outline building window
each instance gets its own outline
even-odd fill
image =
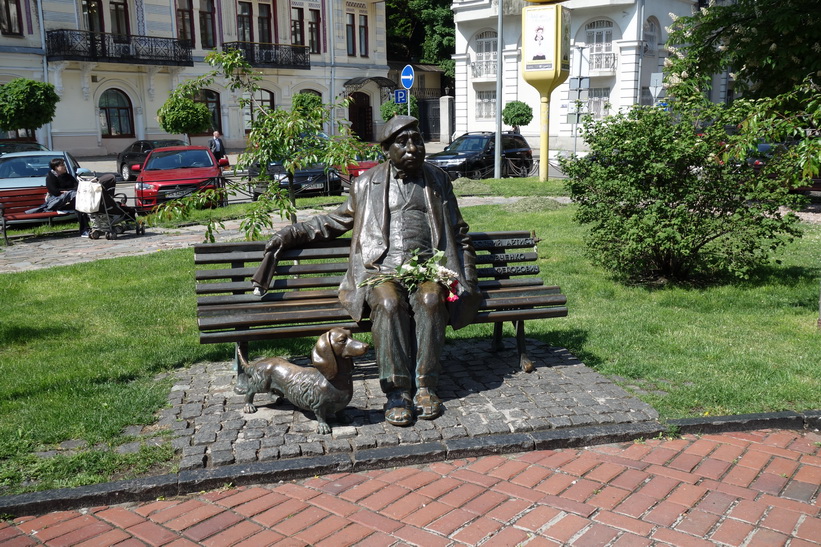
[[[606,88],[590,88],[588,95],[588,113],[592,115],[593,118],[600,119],[608,114],[609,106],[610,87]]]
[[[246,133],[250,131],[253,121],[259,117],[260,113],[258,109],[261,108],[270,111],[275,110],[275,94],[267,90],[259,89],[254,94],[254,101],[250,101],[250,95],[246,93],[243,97],[248,103],[243,111],[244,125]]]
[[[346,31],[347,53],[350,56],[356,56],[356,40],[355,15],[351,13],[346,13]]]
[[[22,35],[22,12],[20,6],[20,0],[2,0],[2,5],[0,5],[0,32],[4,35]]]
[[[309,12],[308,32],[310,53],[315,54],[321,53],[321,35],[320,37],[321,24],[320,11],[312,9]]]
[[[251,3],[247,2],[239,2],[237,16],[238,38],[240,42],[253,42],[252,7]]]
[[[194,19],[193,12],[192,0],[177,0],[177,9],[176,13],[178,32],[178,39],[188,42],[191,47],[194,47],[194,32],[193,23]]]
[[[219,94],[211,90],[203,89],[194,101],[206,104],[211,114],[212,119],[211,126],[204,134],[205,135],[211,134],[216,130],[222,132],[221,119],[221,107]]]
[[[258,25],[258,42],[265,43],[272,43],[272,15],[271,6],[268,4],[258,4],[258,11],[259,13],[257,21]]]
[[[359,52],[360,56],[365,57],[369,57],[368,38],[368,15],[359,15]]]
[[[590,22],[586,27],[587,35],[587,46],[589,49],[589,61],[591,70],[611,70],[615,68],[615,57],[612,46],[613,32],[613,22],[604,20]]]
[[[83,0],[82,5],[83,14],[87,26],[87,30],[91,32],[104,32],[104,28],[103,9],[101,0]]]
[[[497,33],[494,31],[487,31],[478,35],[476,42],[476,60],[472,65],[473,76],[477,78],[486,77],[495,77],[497,70]]]
[[[478,91],[476,99],[476,119],[495,119],[496,111],[496,90],[491,91]]]
[[[658,23],[653,19],[648,19],[644,25],[644,56],[656,56],[658,48]]]
[[[103,137],[134,137],[133,125],[133,112],[131,103],[126,94],[119,90],[115,89],[108,89],[102,95],[99,103],[101,132]]]
[[[110,4],[111,30],[114,35],[115,42],[127,42],[130,34],[127,0],[112,0]]]
[[[214,0],[200,0],[200,7],[199,16],[201,43],[202,48],[207,49],[211,49],[216,48],[215,13],[215,5]]]
[[[304,10],[301,8],[291,8],[291,41],[292,45],[305,45],[304,26]]]

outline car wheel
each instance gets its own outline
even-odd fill
[[[130,168],[127,163],[123,163],[120,170],[123,180],[128,181],[133,180],[134,176]]]

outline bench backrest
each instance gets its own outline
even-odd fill
[[[4,216],[25,213],[25,211],[39,206],[44,203],[47,190],[45,186],[19,188],[0,190],[0,209]]]
[[[304,297],[316,298],[321,294],[313,291],[324,291],[328,297],[334,297],[348,265],[350,241],[347,237],[320,242],[302,248],[285,251],[277,267],[270,291],[266,299],[299,299],[302,292]],[[250,278],[256,270],[262,257],[265,242],[234,242],[230,243],[200,244],[195,246],[195,266],[208,268],[196,270],[198,305],[226,301],[217,295],[235,295],[231,300],[238,302],[245,299],[242,294],[252,299]],[[532,233],[524,231],[509,232],[475,232],[470,234],[477,253],[477,271],[482,289],[494,289],[508,287],[540,286],[544,283],[539,276],[536,247],[537,240]]]

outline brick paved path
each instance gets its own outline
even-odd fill
[[[658,545],[805,546],[821,544],[821,435],[815,432],[763,430],[594,446],[589,448],[536,451],[507,456],[492,456],[366,472],[337,474],[275,484],[223,489],[179,498],[21,517],[0,524],[0,542],[4,545],[249,545],[385,546],[394,545],[580,545]]]

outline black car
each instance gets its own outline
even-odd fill
[[[425,160],[447,171],[451,178],[466,177],[477,179],[487,178],[493,175],[495,160],[495,144],[496,136],[495,132],[470,132],[462,135],[440,152],[429,155]],[[532,150],[523,136],[517,133],[503,133],[502,138],[503,152],[501,166],[502,170],[501,177],[520,176],[528,176],[533,166]]]
[[[154,140],[140,140],[136,141],[130,145],[124,150],[118,154],[116,168],[118,173],[120,173],[123,179],[127,181],[136,179],[136,174],[132,172],[131,166],[136,164],[143,165],[148,154],[152,149],[173,146],[185,146],[189,144],[182,140],[174,139],[158,139]]]
[[[337,169],[320,164],[316,164],[296,171],[294,175],[294,191],[297,196],[312,195],[341,195],[343,190],[341,177]],[[266,180],[259,179],[260,169],[258,164],[253,164],[248,168],[249,182],[249,190],[255,202],[260,195],[266,191],[268,183]],[[276,182],[283,191],[287,191],[288,187],[287,173],[279,162],[274,162],[268,165],[267,172],[271,180]]]

